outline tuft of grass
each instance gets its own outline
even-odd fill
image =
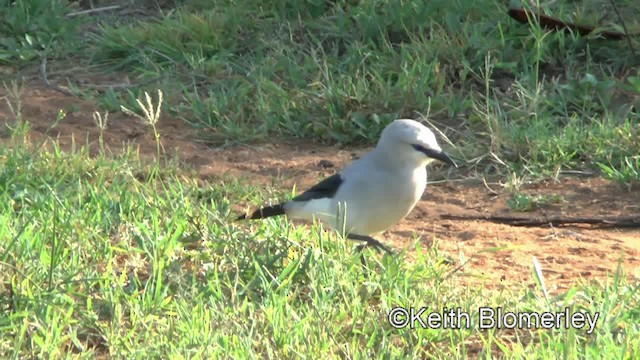
[[[629,191],[640,183],[640,156],[634,156],[632,157],[626,157],[621,162],[620,166],[617,167],[600,163],[598,164],[602,170],[605,178],[611,179],[619,182],[627,186]]]
[[[136,99],[136,102],[142,114],[137,113],[127,107],[121,106],[121,110],[125,113],[141,120],[147,125],[151,126],[153,131],[156,144],[157,154],[156,152],[157,159],[160,159],[161,153],[161,149],[164,150],[161,142],[160,135],[157,128],[157,124],[160,118],[161,111],[163,100],[163,91],[158,90],[157,104],[154,105],[150,95],[145,91],[145,104],[140,99]]]
[[[78,28],[82,21],[79,17],[69,18],[64,15],[72,11],[67,0],[26,0],[16,1],[2,0],[0,4],[0,16],[3,20],[0,24],[0,64],[19,66],[40,59],[42,53],[47,53],[53,56],[59,56],[72,49],[79,39],[78,34]]]
[[[558,203],[563,201],[563,197],[558,194],[554,194],[550,195],[544,194],[532,195],[523,193],[518,191],[513,194],[507,201],[508,206],[513,210],[516,211],[526,212],[535,210],[550,204]]]

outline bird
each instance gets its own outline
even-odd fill
[[[308,220],[316,219],[336,230],[341,231],[347,239],[361,242],[360,249],[366,246],[371,246],[379,252],[383,249],[386,253],[393,254],[390,249],[372,236],[385,231],[392,227],[410,213],[421,198],[427,183],[427,171],[426,166],[435,160],[457,167],[455,163],[440,147],[433,132],[421,123],[411,119],[398,119],[391,122],[384,128],[376,145],[373,149],[335,174],[328,177],[291,199],[274,205],[261,207],[248,215],[242,214],[235,220],[263,219],[275,216],[285,215],[291,219]]]

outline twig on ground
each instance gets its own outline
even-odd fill
[[[159,80],[159,78],[151,78],[153,79],[148,79],[139,83],[135,83],[105,84],[86,84],[82,86],[95,90],[112,89],[126,89],[138,87],[142,86],[147,85],[155,81]]]
[[[483,177],[482,180],[483,184],[485,187],[491,194],[496,195],[500,195],[500,193],[499,192],[492,189],[488,184],[486,180],[487,179]]]
[[[86,84],[82,86],[84,87],[95,90],[112,89],[126,89],[144,86],[159,80],[159,78],[152,78],[146,80],[139,83],[131,83],[109,84]],[[43,55],[40,67],[40,73],[42,80],[47,87],[66,95],[75,97],[76,95],[70,91],[57,85],[50,82],[47,75],[47,59],[46,55]],[[67,78],[68,83],[70,78]]]
[[[591,171],[570,170],[562,170],[558,172],[560,173],[558,174],[565,175],[570,175],[585,176],[587,177],[596,175],[596,173]]]
[[[563,21],[557,18],[545,15],[543,13],[524,8],[510,7],[508,10],[508,14],[515,20],[524,24],[529,24],[535,21],[543,28],[549,29],[553,31],[559,31],[576,32],[583,36],[587,36],[596,30],[596,26],[586,25],[581,25]],[[620,40],[634,36],[640,36],[640,33],[632,33],[604,30],[606,31],[597,31],[600,38],[612,40]]]
[[[632,42],[630,38],[630,35],[627,29],[626,24],[622,17],[620,12],[614,0],[610,0],[610,2],[618,18],[621,23],[624,33],[633,56],[636,57],[636,54],[635,49]]]
[[[65,15],[65,16],[70,18],[82,15],[86,15],[95,13],[108,11],[121,9],[123,7],[120,5],[113,5],[111,6],[102,7],[98,8],[90,9],[74,12],[69,13]]]
[[[41,77],[45,85],[50,88],[63,94],[70,96],[75,96],[73,93],[55,84],[53,84],[48,80],[46,72],[47,60],[46,54],[45,53],[42,57],[41,65],[40,67],[40,71]]]
[[[533,226],[574,226],[580,224],[592,225],[595,227],[621,227],[640,228],[640,216],[618,217],[602,217],[602,218],[588,217],[523,217],[500,215],[466,215],[440,214],[441,219],[456,220],[477,220],[486,221],[516,226]]]

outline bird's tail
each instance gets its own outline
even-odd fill
[[[247,216],[244,214],[238,217],[236,221],[248,219],[260,219],[285,214],[285,210],[283,204],[279,204],[277,205],[269,206],[258,209],[254,211],[251,215]]]

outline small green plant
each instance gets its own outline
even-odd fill
[[[640,94],[640,76],[631,76],[627,78],[627,80],[629,84],[625,86],[626,89],[634,92],[638,94]]]
[[[94,121],[100,132],[99,139],[99,143],[101,151],[104,153],[105,149],[104,142],[104,131],[107,129],[108,125],[108,117],[109,113],[105,111],[104,115],[103,115],[97,111],[93,112],[93,117]]]
[[[556,90],[562,99],[562,103],[567,107],[563,110],[569,115],[574,112],[585,114],[602,113],[610,107],[612,97],[616,89],[616,83],[615,79],[609,78],[604,80],[600,80],[593,74],[587,73],[579,79],[573,79],[563,84],[558,84]]]
[[[23,138],[27,135],[29,128],[28,122],[24,121],[22,111],[22,100],[23,82],[13,81],[9,85],[3,81],[3,86],[7,95],[2,97],[7,106],[12,117],[12,119],[8,119],[4,126],[8,130],[11,137],[14,138],[17,136]]]
[[[156,161],[160,161],[161,149],[164,151],[157,125],[160,117],[163,100],[163,93],[161,90],[157,90],[158,96],[155,107],[150,96],[146,91],[145,96],[146,104],[139,99],[136,99],[137,105],[143,114],[141,115],[133,111],[126,107],[121,106],[121,109],[124,113],[135,117],[152,127],[155,141],[156,141],[157,155]]]
[[[614,166],[601,163],[597,163],[603,172],[604,177],[621,183],[627,186],[628,190],[631,191],[633,187],[640,184],[640,156],[628,156],[621,160],[621,164],[618,166]]]
[[[512,210],[526,212],[533,211],[542,207],[546,206],[550,204],[556,204],[561,202],[565,199],[561,195],[557,194],[553,194],[549,195],[545,194],[532,195],[528,194],[518,191],[516,191],[507,201],[508,205]]]
[[[100,108],[110,112],[121,111],[121,106],[132,107],[137,105],[136,100],[143,95],[143,91],[136,89],[128,89],[125,91],[117,91],[110,88],[105,91],[104,93],[93,96],[97,103],[99,104]]]

